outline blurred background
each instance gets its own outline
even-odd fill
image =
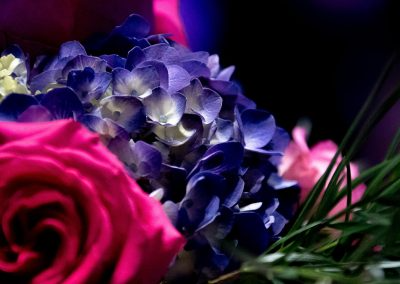
[[[290,131],[302,117],[312,120],[311,143],[324,139],[332,139],[339,142],[368,94],[386,62],[399,46],[400,34],[400,0],[290,0],[268,1],[261,6],[261,1],[209,0],[182,0],[181,7],[191,46],[196,50],[207,50],[213,53],[219,53],[222,65],[236,65],[235,79],[241,84],[245,94],[256,101],[259,107],[269,110],[275,115],[279,124]],[[391,133],[398,125],[400,109],[380,127],[383,131],[373,134],[371,145],[367,144],[364,151],[369,163],[379,159]]]

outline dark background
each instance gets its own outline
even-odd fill
[[[400,37],[400,1],[376,0],[291,0],[265,1],[264,7],[257,1],[201,0],[183,0],[182,8],[193,15],[184,20],[189,27],[189,37],[193,48],[198,50],[205,49],[213,53],[218,52],[224,66],[236,65],[235,79],[239,81],[246,95],[255,100],[259,107],[269,110],[275,115],[279,124],[289,130],[295,126],[299,119],[309,118],[313,124],[311,142],[324,139],[332,139],[339,142],[365,99],[386,62],[393,52],[397,50]]]

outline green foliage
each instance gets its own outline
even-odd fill
[[[395,135],[384,160],[380,163],[366,170],[352,182],[349,164],[374,127],[382,118],[400,99],[400,86],[384,100],[379,103],[378,95],[394,61],[393,57],[383,72],[374,89],[350,128],[326,172],[315,186],[305,202],[287,233],[279,240],[263,255],[246,262],[239,270],[215,280],[210,283],[353,283],[400,283],[400,131]],[[367,188],[363,197],[357,202],[351,201],[351,191],[360,184],[365,184]],[[342,198],[347,198],[347,208],[331,217],[329,213]],[[335,170],[335,165],[341,153],[344,157]],[[343,179],[347,180],[347,185],[342,188]],[[344,178],[342,172],[346,169],[348,173]]]

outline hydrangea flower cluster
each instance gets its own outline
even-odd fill
[[[257,109],[255,103],[243,95],[238,85],[230,80],[234,67],[221,69],[217,55],[210,55],[206,52],[193,52],[168,39],[166,35],[149,35],[150,27],[141,16],[132,15],[109,35],[99,36],[86,45],[86,49],[78,42],[68,42],[62,45],[57,55],[39,57],[31,69],[26,57],[18,47],[14,46],[3,52],[0,62],[0,98],[4,97],[0,104],[0,119],[25,122],[73,118],[101,136],[103,143],[119,158],[145,191],[162,202],[165,210],[174,224],[187,237],[187,245],[166,277],[171,281],[189,281],[195,275],[204,279],[211,278],[237,266],[243,253],[260,254],[279,236],[291,216],[298,197],[297,184],[282,179],[277,172],[277,167],[289,140],[288,134],[276,125],[274,118],[269,112]]]

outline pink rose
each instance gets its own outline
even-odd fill
[[[295,127],[292,132],[293,140],[289,145],[286,150],[279,168],[279,172],[284,178],[298,181],[299,185],[301,189],[300,194],[300,203],[304,202],[312,189],[319,179],[325,172],[338,149],[337,145],[332,141],[328,140],[320,142],[310,148],[308,146],[306,140],[307,133],[305,128],[299,127]],[[352,195],[352,203],[360,200],[365,190],[365,185],[360,185],[353,190]],[[347,201],[344,197],[330,213],[330,214],[334,214],[342,210],[346,207]],[[351,174],[353,178],[357,177],[359,173],[357,165],[350,163]],[[341,160],[340,156],[334,168],[336,168]],[[343,186],[346,184],[345,180]]]
[[[172,226],[164,213],[160,204],[146,195],[132,179],[128,177],[119,161],[101,145],[98,137],[71,120],[27,124],[8,122],[0,122],[0,217],[1,221],[0,234],[0,283],[23,283],[44,284],[62,283],[66,284],[91,283],[132,283],[139,284],[158,283],[174,256],[183,245],[184,239]]]
[[[63,42],[70,40],[83,40],[95,32],[109,32],[117,25],[121,24],[127,16],[133,13],[141,14],[151,21],[156,28],[155,32],[172,34],[173,38],[184,44],[186,41],[183,27],[178,8],[178,0],[66,0],[62,1],[46,0],[14,0],[10,1],[1,1],[0,8],[1,13],[0,20],[0,49],[11,43],[17,43],[30,52],[36,54],[42,53],[48,50],[55,49]]]

